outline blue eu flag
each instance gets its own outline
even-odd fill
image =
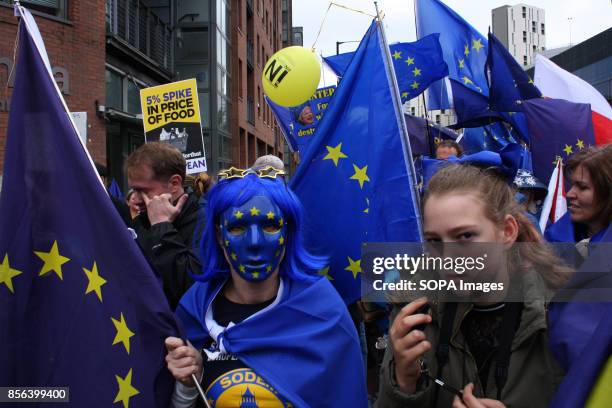
[[[385,62],[380,40],[381,28],[374,21],[358,48],[337,89],[310,145],[292,181],[292,187],[303,203],[311,225],[305,229],[307,247],[313,252],[330,256],[330,265],[320,272],[328,277],[346,302],[350,303],[360,297],[360,278],[362,274],[360,248],[362,242],[421,241],[421,231],[413,181],[414,176],[409,147],[402,136],[403,119],[396,90],[390,86],[393,70]]]
[[[531,141],[531,147],[534,173],[537,178],[545,182],[549,180],[558,159],[566,160],[573,154],[585,148],[595,144],[590,105],[575,103],[559,99],[545,99],[540,98],[523,101],[523,111],[527,120]]]
[[[393,44],[389,46],[402,103],[414,98],[421,94],[431,83],[448,75],[448,68],[443,58],[439,40],[439,34],[432,34],[422,38],[418,42]],[[355,53],[348,53],[323,58],[330,65],[337,75],[342,77]]]
[[[521,111],[522,101],[528,99],[541,97],[541,94],[527,74],[508,51],[504,45],[490,32],[489,35],[487,64],[487,71],[490,79],[489,98],[489,102],[491,109],[504,112]]]
[[[416,0],[417,34],[420,39],[431,34],[440,33],[439,42],[442,48],[444,60],[447,64],[450,78],[461,82],[466,86],[488,96],[488,85],[484,73],[487,51],[487,43],[485,38],[460,16],[454,11],[439,0]],[[444,81],[436,81],[430,88],[428,94],[430,109],[446,109],[450,107],[450,102],[448,98]]]
[[[72,406],[87,407],[167,407],[175,383],[165,367],[164,337],[177,334],[178,328],[159,283],[116,211],[96,174],[92,163],[78,138],[67,108],[54,82],[42,40],[31,14],[19,6],[22,19],[19,29],[19,49],[8,129],[0,212],[0,367],[0,385],[5,386],[67,386]]]

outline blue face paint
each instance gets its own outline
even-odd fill
[[[228,208],[222,215],[220,227],[223,247],[231,264],[232,269],[245,279],[254,282],[262,281],[268,278],[278,267],[282,258],[285,246],[286,228],[280,209],[266,196],[255,196],[241,206]]]

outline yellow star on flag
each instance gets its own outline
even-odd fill
[[[231,259],[235,261],[237,260],[237,256],[235,252],[231,252],[230,257],[233,258]]]
[[[253,272],[252,274],[253,278],[257,279],[259,276],[259,272]]]
[[[139,391],[132,386],[132,369],[130,369],[125,378],[115,375],[118,385],[119,389],[118,393],[113,403],[122,402],[124,408],[129,408],[129,402],[130,398],[134,396],[139,394]]]
[[[344,269],[353,273],[354,279],[356,279],[358,274],[358,273],[362,273],[362,270],[360,264],[361,260],[359,259],[355,261],[351,258],[347,256],[349,264],[349,265]]]
[[[281,218],[279,221],[279,225],[281,228],[284,224],[284,220]]]
[[[408,96],[408,92],[403,92],[401,95],[402,98],[407,98]]]
[[[318,274],[322,276],[325,276],[329,281],[333,281],[334,279],[329,274],[329,266],[326,267],[318,271]]]
[[[275,257],[279,257],[281,252],[282,251],[278,250],[275,252]]]
[[[265,215],[267,215],[267,219],[273,220],[275,218],[275,214],[271,211],[270,211]]]
[[[256,207],[255,206],[251,208],[250,211],[251,216],[258,216],[260,214],[260,210]]]
[[[417,77],[415,76],[420,76],[421,74],[421,70],[419,68],[415,67],[413,71],[412,71],[414,76]]]
[[[569,155],[573,153],[572,146],[571,146],[567,144],[566,144],[564,149],[563,149],[566,154]]]
[[[420,85],[417,81],[413,81],[412,86],[411,84],[412,89],[417,89]]]
[[[369,213],[369,200],[370,199],[366,198],[367,207],[366,208],[363,212],[365,213]]]
[[[229,240],[225,240],[224,242],[226,247],[229,247]]]
[[[484,47],[481,42],[481,39],[477,39],[479,40],[473,40],[472,49],[475,49],[477,52]]]
[[[349,157],[347,156],[341,151],[342,145],[342,143],[339,143],[336,147],[326,146],[328,153],[323,159],[324,160],[332,160],[335,166],[337,167],[338,166],[338,162],[341,158],[345,158]]]
[[[395,60],[396,58],[396,60],[401,58],[401,52],[400,52],[396,50],[392,55]]]
[[[281,236],[279,239],[279,245],[283,245],[284,243],[284,237]]]
[[[534,85],[534,82],[532,78],[530,78],[528,82],[530,84]]]
[[[245,272],[245,268],[244,265],[239,265],[239,271],[243,273]]]
[[[130,352],[130,338],[136,335],[129,328],[122,313],[120,315],[120,320],[117,320],[111,317],[111,319],[117,331],[116,335],[112,344],[113,345],[117,344],[121,342],[124,346],[128,355]]]
[[[70,260],[70,259],[61,255],[58,250],[58,245],[55,240],[49,252],[44,252],[34,251],[35,254],[45,262],[38,276],[42,276],[49,272],[54,271],[58,275],[61,280],[63,280],[62,269],[62,265]]]
[[[582,140],[578,139],[576,143],[576,145],[581,151],[584,147],[584,142]]]
[[[407,60],[404,61],[409,65],[415,64],[414,63],[414,58],[408,57]]]
[[[464,84],[473,84],[473,81],[469,78],[467,76],[463,76],[463,80]]]
[[[464,47],[464,54],[466,57],[469,56],[470,51],[469,50],[469,46],[467,43]]]
[[[266,272],[271,272],[272,268],[272,267],[271,265],[267,265],[266,270]]]
[[[102,293],[101,288],[107,281],[99,275],[96,262],[94,261],[93,267],[89,270],[85,268],[82,268],[86,275],[88,279],[88,285],[85,294],[87,294],[91,292],[95,292],[101,303],[102,301]]]
[[[23,273],[24,272],[11,268],[9,263],[8,254],[6,254],[1,265],[0,263],[0,284],[3,283],[5,284],[11,293],[14,293],[12,278],[13,278]]]
[[[459,59],[459,66],[460,70],[461,68],[465,68],[465,60],[463,59]]]
[[[365,181],[370,181],[370,180],[367,174],[367,165],[362,168],[360,168],[354,164],[353,165],[355,173],[355,174],[350,177],[350,179],[353,179],[358,181],[361,189],[362,188]]]
[[[238,210],[233,213],[235,214],[233,214],[236,219],[240,219],[242,218],[244,214],[240,211]]]

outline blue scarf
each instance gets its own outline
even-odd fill
[[[307,282],[284,279],[281,298],[275,306],[251,317],[225,330],[220,337],[226,351],[236,356],[246,365],[250,367],[296,407],[367,407],[365,376],[357,333],[343,302],[326,278],[321,278],[314,282]],[[182,321],[188,339],[197,349],[201,348],[209,335],[205,322],[206,310],[225,282],[221,281],[195,283],[182,298],[176,312],[177,317]]]

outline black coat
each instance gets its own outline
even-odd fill
[[[141,214],[133,220],[133,227],[137,235],[137,240],[147,258],[158,276],[162,280],[163,290],[173,311],[176,307],[182,296],[193,283],[189,273],[197,274],[201,273],[201,264],[194,249],[198,247],[200,237],[194,238],[194,232],[198,219],[198,200],[196,196],[190,194],[178,217],[172,222],[163,222],[151,226],[146,214]]]

